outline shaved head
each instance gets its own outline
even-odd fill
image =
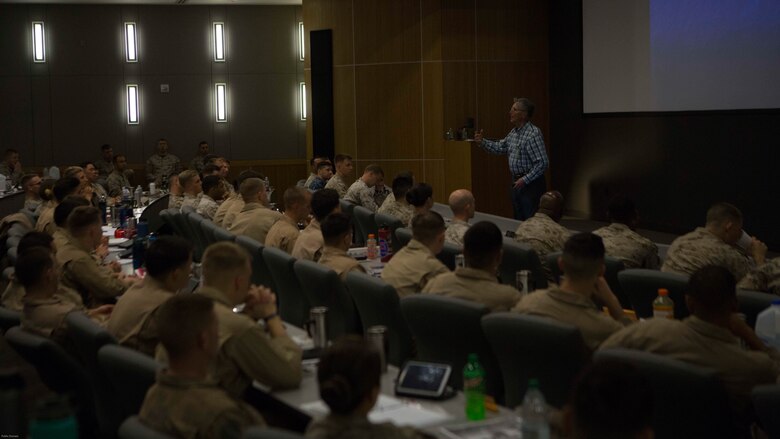
[[[468,217],[473,217],[475,199],[472,193],[466,189],[457,189],[450,194],[448,202],[451,209],[454,215],[468,215]]]
[[[549,191],[541,196],[538,212],[543,213],[549,216],[557,222],[560,221],[562,215],[564,203],[564,199],[561,193],[557,191]]]

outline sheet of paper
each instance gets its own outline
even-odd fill
[[[425,408],[415,403],[406,402],[390,396],[384,395],[380,395],[374,408],[369,414],[369,420],[374,423],[386,422],[390,422],[398,426],[410,426],[418,428],[425,428],[442,422],[452,418],[449,414]],[[301,405],[301,409],[316,416],[326,416],[330,411],[322,400]]]

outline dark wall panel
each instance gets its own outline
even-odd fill
[[[0,5],[0,49],[4,55],[0,68],[0,147],[14,147],[20,149],[24,166],[67,165],[86,159],[98,158],[100,144],[110,143],[117,152],[126,153],[131,163],[142,163],[153,153],[158,137],[168,137],[173,152],[186,162],[194,155],[199,141],[208,140],[213,151],[237,160],[302,159],[305,155],[305,125],[299,121],[298,83],[304,79],[303,63],[297,59],[297,26],[302,13],[300,7],[252,6],[26,5]],[[45,19],[47,38],[47,63],[38,65],[31,62],[31,20]],[[140,84],[141,124],[132,126],[126,124],[125,87],[128,83]],[[227,63],[213,63],[211,21],[225,21],[227,34]],[[123,27],[124,21],[136,21],[138,28],[139,63],[125,63]],[[227,82],[228,89],[229,122],[217,124],[214,119],[214,86],[215,82]],[[161,93],[160,84],[168,84],[169,93]]]

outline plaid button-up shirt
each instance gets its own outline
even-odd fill
[[[507,154],[510,170],[513,176],[518,175],[524,175],[523,179],[526,185],[530,183],[543,175],[549,163],[542,135],[541,130],[530,122],[526,122],[521,128],[513,128],[505,138],[499,141],[483,140],[481,146],[491,154]]]

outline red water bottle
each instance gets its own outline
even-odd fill
[[[382,262],[387,262],[392,256],[392,239],[390,230],[388,226],[384,225],[379,225],[378,231],[380,255]]]

